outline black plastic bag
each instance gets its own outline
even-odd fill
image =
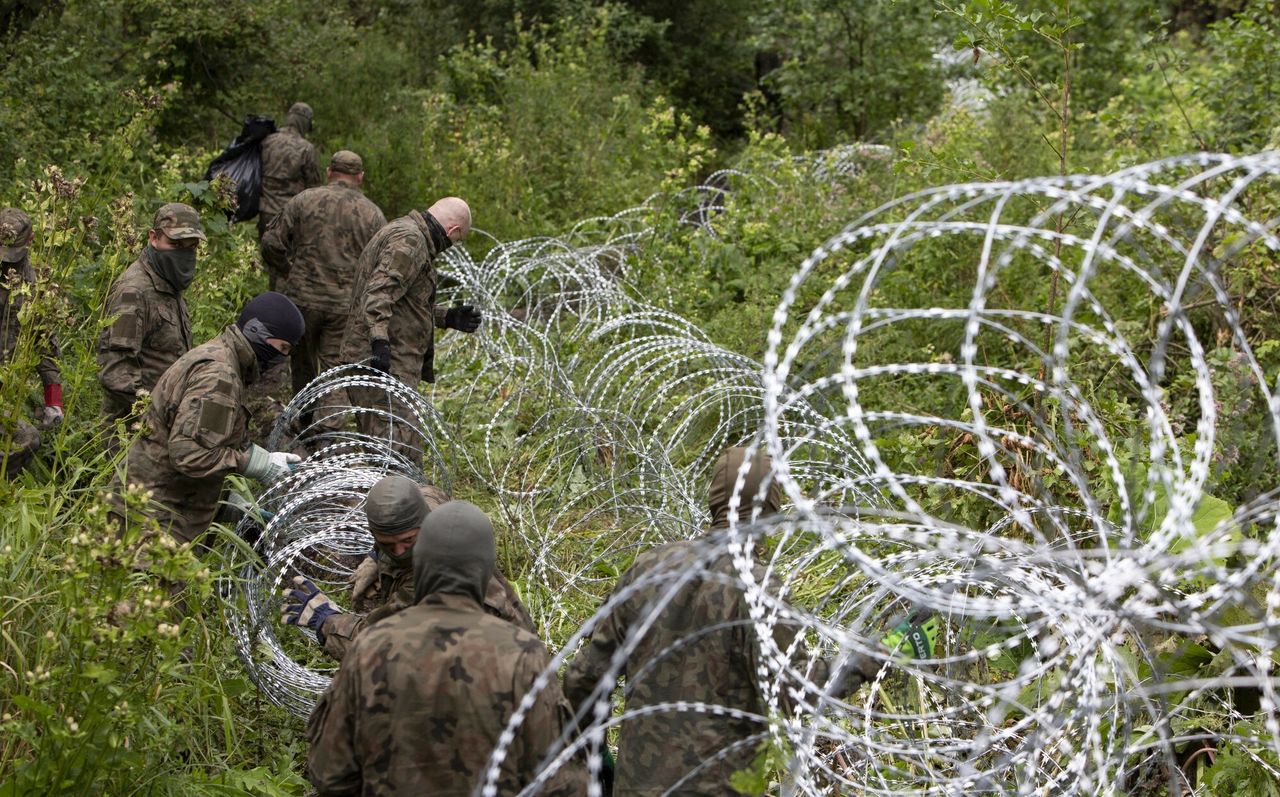
[[[236,210],[228,212],[228,219],[233,222],[245,221],[253,218],[258,214],[262,179],[260,153],[261,140],[277,130],[272,117],[252,115],[245,118],[241,132],[210,165],[204,179],[211,181],[219,174],[225,174],[235,183],[238,202]]]

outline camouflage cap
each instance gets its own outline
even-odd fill
[[[296,102],[288,109],[288,115],[296,115],[301,116],[310,121],[313,117],[313,111],[309,104],[302,102]]]
[[[15,208],[6,208],[0,211],[0,262],[14,263],[23,260],[27,253],[32,230],[31,220],[25,212]]]
[[[332,171],[355,175],[363,172],[363,165],[361,157],[354,152],[347,150],[341,150],[333,154],[329,167]]]
[[[168,203],[160,208],[155,215],[153,222],[153,229],[163,231],[167,237],[173,240],[184,240],[194,238],[201,240],[207,240],[203,230],[199,214],[195,209],[188,205],[181,203]]]

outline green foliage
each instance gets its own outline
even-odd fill
[[[778,129],[807,146],[817,147],[878,137],[899,121],[924,119],[939,105],[944,89],[931,55],[945,36],[932,17],[932,3],[925,0],[878,0],[860,3],[826,0],[769,0],[762,2],[755,21],[758,48],[781,59],[781,66],[763,77],[763,89],[777,95]]]

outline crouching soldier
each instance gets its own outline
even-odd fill
[[[308,720],[309,751],[306,775],[321,797],[428,794],[465,795],[476,793],[488,774],[491,753],[502,740],[507,742],[493,785],[497,794],[514,795],[531,785],[539,775],[545,755],[559,741],[566,722],[560,686],[553,677],[535,694],[535,683],[551,662],[539,638],[489,613],[482,607],[497,559],[492,523],[475,505],[454,500],[429,513],[413,547],[413,605],[375,624],[354,640],[335,677]],[[586,772],[575,759],[564,764],[528,793],[563,797],[586,794]],[[507,727],[519,706],[523,720],[510,732]]]
[[[310,581],[300,576],[294,578],[294,588],[283,591],[287,601],[281,619],[282,623],[313,628],[325,651],[341,662],[355,638],[369,625],[412,606],[414,602],[414,548],[424,522],[432,511],[450,500],[447,494],[433,485],[421,485],[404,476],[389,475],[377,482],[367,495],[366,508],[369,529],[375,541],[375,551],[361,562],[353,576],[351,593],[353,612],[344,612]],[[484,612],[509,622],[536,636],[537,632],[531,617],[514,588],[495,567],[485,586],[482,602]]]

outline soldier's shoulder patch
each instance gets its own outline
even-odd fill
[[[220,396],[208,396],[201,400],[201,405],[199,417],[199,430],[202,436],[208,439],[224,439],[229,436],[233,430],[236,415],[235,408]]]

